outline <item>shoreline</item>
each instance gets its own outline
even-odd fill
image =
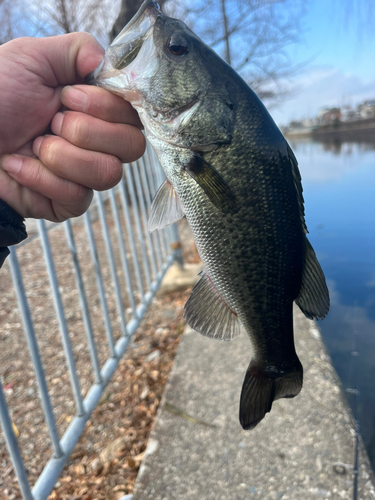
[[[296,129],[290,131],[286,131],[284,134],[287,139],[308,138],[318,139],[321,140],[326,138],[336,140],[350,140],[359,141],[368,139],[373,140],[375,139],[375,118],[370,118],[361,120],[346,122],[340,122],[333,124],[320,126],[316,127]]]

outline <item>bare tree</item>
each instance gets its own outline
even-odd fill
[[[121,0],[0,0],[0,30],[4,33],[4,27],[9,29],[4,41],[15,36],[48,36],[79,31],[86,31],[91,33],[104,45],[108,45],[108,33],[113,23],[121,4]],[[17,23],[18,29],[14,30]]]
[[[18,0],[0,0],[0,45],[18,36],[22,36],[22,29],[20,29],[20,20],[18,15]]]
[[[282,83],[296,71],[288,52],[288,46],[299,41],[300,36],[301,14],[305,0],[159,0],[159,4],[167,14],[184,20],[206,43],[212,47],[237,70],[268,105],[281,99],[285,94],[286,88]],[[2,41],[21,35],[44,36],[66,33],[74,31],[89,31],[105,46],[109,44],[136,13],[143,0],[0,0],[0,33],[4,33]]]
[[[114,20],[115,14],[119,7],[120,1],[102,0],[40,0],[31,2],[27,1],[29,17],[34,20],[34,23],[42,35],[52,35],[80,31],[85,31],[89,32],[98,38],[104,44],[108,44],[108,32]]]
[[[369,0],[348,0],[344,2],[340,0],[336,0],[333,2],[327,4],[327,16],[334,21],[333,26],[337,33],[346,36],[349,30],[356,34],[357,41],[359,45],[364,43],[373,42],[373,33],[375,18],[375,6],[373,1]]]

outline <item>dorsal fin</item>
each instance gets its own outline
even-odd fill
[[[298,163],[296,158],[292,150],[287,143],[287,151],[290,162],[293,179],[296,192],[300,216],[303,229],[306,235],[308,232],[305,221],[304,200],[303,195],[303,191],[300,172],[299,173]]]
[[[240,333],[240,325],[237,314],[227,305],[210,279],[203,270],[200,274],[201,278],[193,289],[184,309],[184,317],[189,325],[193,329],[206,336],[220,340],[230,341]]]
[[[148,225],[149,232],[162,229],[172,224],[185,216],[185,214],[178,196],[169,180],[165,180],[158,190],[152,202]]]

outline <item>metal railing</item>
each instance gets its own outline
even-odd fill
[[[15,432],[15,427],[0,380],[0,419],[6,443],[23,498],[29,500],[45,500],[51,491],[100,398],[156,292],[167,269],[175,258],[180,258],[175,243],[178,239],[176,226],[150,235],[147,230],[147,219],[152,197],[165,176],[153,152],[149,146],[142,160],[124,166],[124,176],[120,184],[106,193],[95,193],[95,202],[79,223],[72,224],[69,220],[64,223],[66,242],[60,225],[54,224],[47,227],[45,220],[38,221],[38,234],[30,237],[11,251],[8,261],[37,385],[41,407],[40,412],[46,425],[51,457],[31,490]],[[65,367],[59,376],[70,375],[71,399],[75,414],[61,438],[55,407],[49,390],[51,374],[47,374],[42,360],[43,348],[53,350],[58,330],[61,338],[59,357],[63,348]],[[79,335],[81,343],[86,341],[87,357],[93,382],[90,387],[86,380],[81,379],[76,366],[80,358],[76,353],[72,338]],[[39,269],[33,282],[25,287],[24,280],[30,281],[30,275],[21,269],[19,253],[23,259]],[[39,244],[38,235],[41,245],[40,263],[29,253],[23,254],[34,240],[34,246]],[[7,362],[6,354],[0,352],[0,374],[3,378]],[[43,284],[37,283],[43,260],[47,270]],[[44,305],[35,307],[35,297],[39,292]],[[70,264],[59,262],[59,258],[70,254]],[[61,282],[70,268],[70,285]],[[45,298],[48,282],[52,298]],[[38,311],[37,322],[34,317],[33,306]],[[103,357],[104,343],[109,355]],[[79,318],[72,322],[72,314]],[[36,325],[42,333],[36,334]],[[73,312],[69,310],[73,302]],[[82,383],[87,388],[83,392]]]

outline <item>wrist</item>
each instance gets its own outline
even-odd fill
[[[8,246],[19,243],[27,237],[26,227],[25,226],[23,217],[21,216],[6,203],[0,199],[0,268],[9,253]]]

